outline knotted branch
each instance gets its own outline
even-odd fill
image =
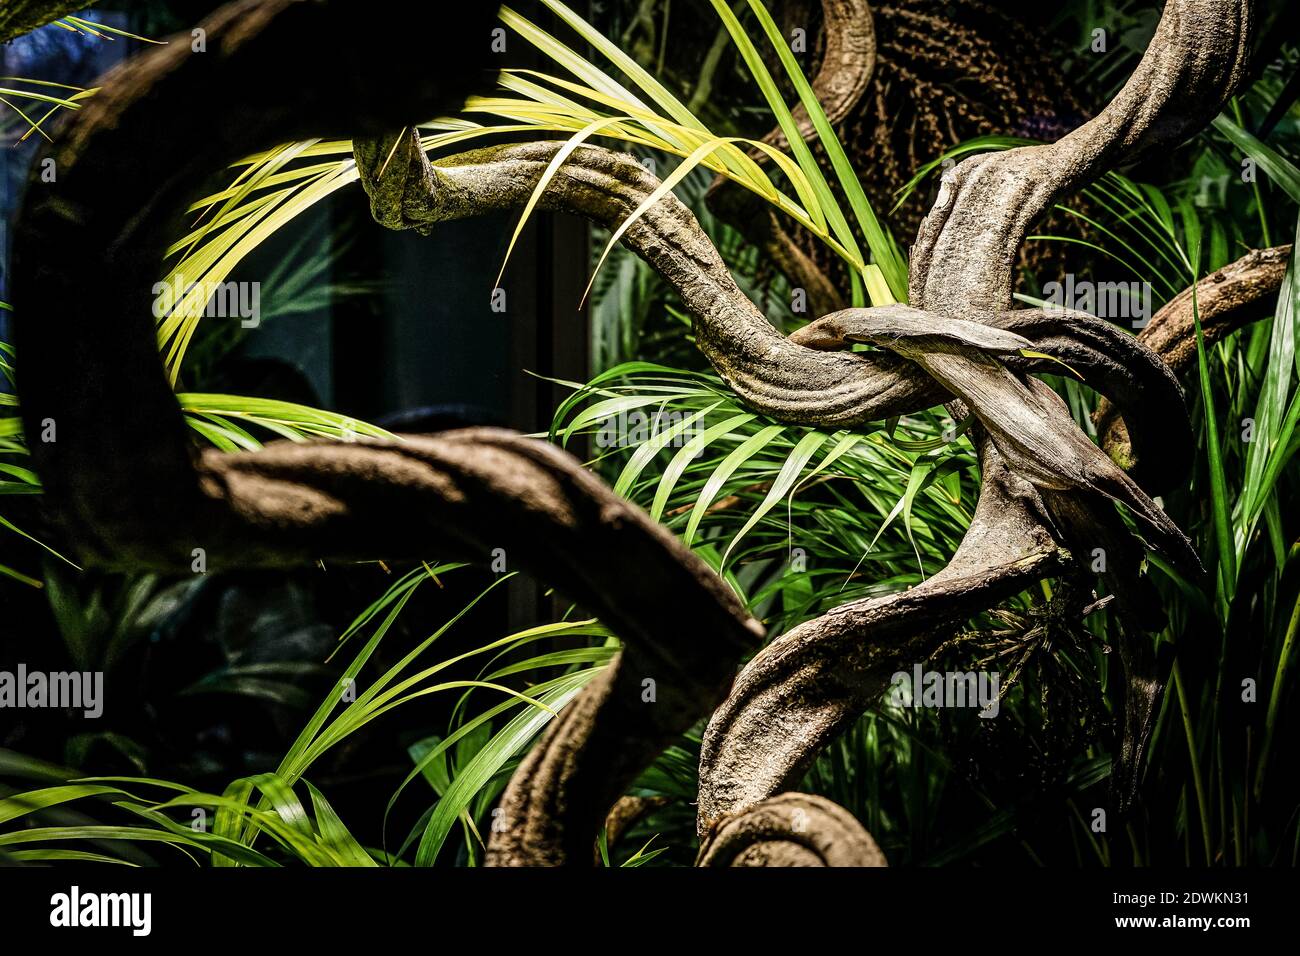
[[[576,699],[524,761],[502,802],[508,824],[489,849],[496,864],[590,862],[591,839],[609,806],[655,753],[714,706],[759,630],[727,588],[671,535],[609,492],[565,454],[507,433],[480,430],[387,443],[274,445],[255,455],[196,454],[162,371],[149,318],[150,292],[178,211],[214,165],[294,137],[357,135],[356,159],[378,220],[389,227],[426,230],[441,221],[523,206],[558,148],[553,142],[499,147],[429,163],[413,133],[383,134],[455,106],[477,81],[478,62],[459,46],[430,63],[414,33],[391,35],[355,4],[241,0],[208,20],[209,53],[196,58],[183,43],[151,51],[105,81],[103,92],[72,119],[55,144],[58,189],[32,188],[20,222],[14,285],[24,420],[29,436],[55,421],[59,439],[31,448],[52,512],[85,561],[106,566],[187,569],[193,546],[208,548],[214,565],[284,566],[320,557],[416,558],[438,550],[469,557],[505,543],[529,566],[607,620],[627,641],[625,653]],[[1055,316],[1001,317],[1010,300],[1010,267],[1029,224],[1059,197],[1135,151],[1181,137],[1213,114],[1241,74],[1249,6],[1247,0],[1170,0],[1151,48],[1125,89],[1100,117],[1054,145],[976,158],[956,168],[917,238],[912,283],[914,312],[833,316],[805,336],[862,337],[890,349],[861,355],[816,350],[782,337],[742,293],[686,208],[667,196],[626,232],[627,242],[673,284],[694,316],[700,348],[750,407],[781,420],[832,428],[858,425],[952,400],[953,414],[975,413],[983,480],[974,521],[950,566],[910,592],[839,608],[783,636],[750,663],[706,733],[701,775],[702,860],[870,860],[870,839],[809,797],[770,798],[793,782],[825,742],[873,701],[883,675],[933,652],[940,629],[1067,567],[1067,544],[1092,520],[1113,526],[1112,498],[1131,506],[1169,553],[1190,561],[1185,541],[1136,484],[1088,448],[1046,388],[1025,375],[1040,368],[1019,343],[1069,357],[1120,404],[1140,460],[1161,442],[1134,400],[1149,387],[1177,421],[1181,395],[1150,351],[1095,326],[1071,327]],[[632,212],[657,184],[631,159],[588,147],[575,151],[547,191],[542,205],[613,226]],[[842,856],[818,840],[786,840],[788,808],[799,807],[861,851]],[[287,44],[312,55],[291,92],[269,99],[266,90]],[[162,117],[168,117],[171,149],[137,150]],[[491,9],[462,15],[465,31],[487,30]],[[1064,463],[1040,455],[1048,439],[1070,449]],[[656,679],[658,703],[641,704],[641,681]],[[758,834],[767,850],[732,850]],[[212,146],[202,156],[180,146],[201,139]],[[612,573],[631,560],[637,575]]]
[[[1047,466],[1050,459],[1027,460],[1007,435],[1005,415],[1025,416],[1021,439],[1070,434],[1068,449],[1097,470],[1089,478],[1115,482],[1113,474],[1086,451],[1063,404],[1049,401],[1044,385],[1030,384],[970,348],[954,363],[951,348],[935,342],[930,349],[911,350],[912,356],[970,403],[992,434],[980,447],[983,476],[977,517],[950,566],[896,600],[858,602],[796,629],[761,652],[743,673],[732,696],[709,724],[702,749],[699,829],[703,835],[725,818],[789,786],[834,735],[871,703],[882,678],[906,661],[926,660],[940,640],[903,625],[911,645],[881,652],[880,638],[907,614],[908,596],[924,588],[930,617],[965,613],[964,592],[945,587],[973,559],[982,568],[975,578],[985,597],[998,599],[988,586],[989,573],[1030,549],[1055,541],[1053,526],[1076,538],[1082,526],[1108,528],[1114,523],[1111,507],[1070,492],[1082,483],[1057,483],[1062,469]],[[1012,269],[1027,229],[1062,196],[1143,149],[1177,140],[1199,128],[1214,115],[1244,74],[1250,7],[1248,0],[1169,0],[1149,50],[1120,94],[1098,117],[1056,143],[975,157],[945,173],[940,194],[920,229],[911,262],[912,306],[952,318],[993,322],[1011,303]],[[1174,550],[1196,562],[1184,538],[1137,487],[1122,483],[1125,495],[1141,494],[1145,516]],[[994,446],[998,445],[1036,486],[1008,495],[1006,473]],[[949,406],[956,418],[968,411],[964,401]],[[999,553],[989,539],[1012,544]],[[980,387],[982,379],[997,386],[993,394]],[[999,408],[996,397],[1006,397],[1013,406]],[[776,717],[794,710],[798,720]],[[738,772],[756,775],[738,783]],[[1142,749],[1129,741],[1128,753]]]
[[[990,432],[1043,487],[1080,489],[1125,501],[1147,520],[1176,561],[1197,563],[1182,535],[1136,485],[1079,433],[1041,384],[1024,384],[995,361],[979,367],[966,353],[946,356],[967,366],[935,371],[946,359],[937,351],[904,350],[921,329],[962,346],[983,326],[940,318],[902,307],[839,313],[818,321],[789,339],[781,337],[735,285],[724,264],[687,209],[667,195],[627,230],[624,241],[675,287],[694,316],[697,341],[718,372],[751,406],[776,418],[830,426],[928,407],[944,397],[962,394],[985,419]],[[1008,475],[1000,454],[985,442],[981,524],[995,532],[972,535],[948,574],[937,576],[908,600],[816,622],[795,636],[811,635],[810,648],[829,629],[852,637],[899,635],[876,668],[864,663],[865,678],[838,647],[834,656],[842,681],[822,673],[815,692],[776,681],[775,706],[755,719],[758,727],[779,710],[787,727],[791,699],[815,699],[836,710],[823,741],[864,708],[902,656],[913,652],[903,637],[918,630],[934,641],[942,628],[1064,567],[1062,553],[1044,528],[1048,518],[1025,483]],[[357,143],[355,154],[376,220],[390,227],[427,231],[439,223],[492,210],[520,209],[529,201],[560,145],[543,143],[489,148],[429,162],[412,130]],[[1000,355],[1019,370],[1061,370],[1052,360],[1019,354],[1022,350],[1064,355],[1094,384],[1124,402],[1138,436],[1158,442],[1170,437],[1170,426],[1143,417],[1144,411],[1186,421],[1181,388],[1157,358],[1124,333],[1091,319],[1073,329],[1064,316],[1010,313],[1001,332],[985,329],[982,346],[997,335]],[[633,158],[584,146],[570,154],[539,199],[541,208],[578,214],[609,228],[619,225],[658,184]],[[538,791],[557,801],[558,781],[540,769],[557,758],[532,756],[512,785],[508,800],[523,803]],[[795,770],[778,775],[780,784],[746,766],[714,772],[705,764],[702,779],[740,788],[785,786]],[[852,354],[816,351],[807,344],[844,346],[870,326],[880,333],[872,340],[904,352],[905,362],[889,361],[888,353]],[[589,723],[578,721],[558,727],[539,751],[582,752]],[[819,743],[795,734],[795,769],[804,766]],[[778,743],[764,739],[754,759],[772,767],[779,765]],[[497,853],[493,859],[528,860],[510,835],[511,854]],[[1062,442],[1080,457],[1064,461],[1056,445]],[[1022,542],[1010,528],[1016,519],[1029,531]],[[1043,420],[1056,423],[1057,432],[1039,434]],[[712,824],[703,811],[708,784],[702,792],[701,827]]]

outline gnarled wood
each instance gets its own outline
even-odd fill
[[[1292,249],[1287,245],[1253,251],[1196,283],[1176,296],[1157,312],[1136,339],[1154,353],[1176,376],[1185,373],[1196,361],[1195,314],[1199,313],[1204,341],[1209,347],[1238,329],[1272,313]],[[1140,443],[1132,437],[1133,426],[1127,416],[1120,418],[1114,405],[1104,397],[1099,403],[1093,419],[1103,447],[1110,456],[1137,477],[1164,465],[1164,456],[1135,448]],[[1182,461],[1192,445],[1190,440],[1180,442],[1176,453]]]
[[[57,440],[31,446],[52,512],[84,561],[110,567],[189,568],[193,547],[203,547],[212,566],[284,566],[322,557],[474,556],[500,546],[606,620],[627,640],[625,650],[566,709],[524,760],[502,800],[504,826],[493,836],[488,859],[496,864],[589,863],[592,837],[609,808],[650,758],[717,703],[760,630],[721,581],[674,538],[556,449],[507,433],[482,429],[395,442],[276,444],[255,455],[196,454],[159,362],[150,318],[151,290],[178,213],[212,167],[286,139],[357,134],[356,158],[378,222],[426,231],[440,221],[523,206],[558,147],[554,142],[497,147],[429,163],[413,133],[385,134],[449,108],[480,82],[491,10],[459,11],[461,36],[483,31],[482,49],[456,44],[433,61],[419,54],[420,35],[381,28],[360,4],[239,0],[207,21],[208,52],[195,56],[186,42],[157,48],[115,73],[56,140],[57,186],[32,186],[20,221],[14,281],[24,423],[30,437],[54,422]],[[1177,556],[1186,542],[1136,485],[1098,460],[1049,389],[1024,375],[1036,366],[1014,352],[1021,342],[1054,342],[1109,384],[1128,415],[1141,382],[1155,382],[1168,408],[1176,404],[1145,351],[1126,348],[1094,327],[1079,336],[1041,319],[1000,318],[1010,298],[1010,267],[1026,229],[1058,196],[1138,150],[1179,137],[1213,114],[1241,73],[1249,6],[1246,0],[1170,0],[1151,48],[1123,92],[1100,117],[1054,145],[976,158],[957,167],[918,236],[912,287],[916,312],[883,337],[877,313],[858,328],[898,354],[822,352],[783,338],[739,290],[688,210],[666,197],[625,233],[628,243],[672,283],[694,316],[699,345],[723,378],[752,408],[786,421],[841,428],[912,411],[954,396],[953,414],[974,410],[983,477],[975,518],[950,566],[911,591],[839,608],[786,634],[754,659],[708,727],[701,769],[701,832],[712,839],[703,859],[777,863],[875,859],[869,837],[814,797],[769,798],[794,781],[825,742],[863,710],[900,662],[928,657],[945,627],[1067,566],[1059,540],[1101,513],[1094,492],[1125,501]],[[543,198],[543,205],[615,226],[658,184],[633,160],[586,146],[574,152]],[[280,98],[265,92],[289,45],[306,55],[297,83]],[[783,821],[794,807],[826,825],[801,841]],[[137,151],[164,116],[173,148]],[[1044,458],[1049,439],[1072,452],[1064,467]]]
[[[1247,72],[1250,0],[1169,0],[1148,49],[1130,79],[1100,115],[1054,143],[980,155],[962,162],[943,175],[940,193],[919,231],[913,248],[909,281],[912,305],[945,314],[995,313],[1010,308],[1015,258],[1029,228],[1061,197],[1087,184],[1120,161],[1129,161],[1151,148],[1180,141],[1210,122]]]
[[[944,391],[900,359],[884,353],[861,355],[810,351],[787,340],[737,286],[728,269],[690,211],[670,194],[654,205],[624,233],[623,241],[671,283],[692,315],[699,346],[721,377],[752,408],[780,420],[829,427],[848,427],[932,406],[943,400]],[[561,143],[532,143],[475,150],[430,163],[409,129],[396,144],[392,136],[356,141],[355,154],[376,221],[391,228],[431,229],[437,224],[494,211],[523,209]],[[557,172],[538,204],[540,208],[580,215],[603,226],[617,227],[654,191],[659,182],[632,157],[595,147],[580,147]]]
[[[482,559],[496,547],[597,614],[625,638],[629,649],[606,668],[559,723],[559,729],[587,720],[583,752],[556,772],[571,799],[547,803],[540,791],[506,808],[518,825],[502,840],[526,839],[531,861],[589,858],[592,836],[609,806],[649,758],[720,700],[740,658],[762,634],[728,587],[663,528],[611,492],[570,456],[547,444],[498,430],[478,429],[395,441],[275,443],[255,454],[196,453],[162,369],[151,319],[151,291],[178,217],[212,168],[287,138],[374,132],[456,107],[479,79],[490,45],[491,7],[455,13],[461,35],[481,34],[482,47],[470,54],[458,46],[432,64],[419,51],[422,35],[392,30],[359,4],[242,0],[207,20],[208,52],[195,55],[187,42],[153,49],[106,78],[101,92],[69,120],[51,149],[59,171],[56,185],[32,184],[19,223],[13,288],[24,422],[49,509],[71,553],[92,566],[190,571],[197,547],[210,567],[285,567],[326,557],[416,559],[435,553]],[[303,52],[297,81],[278,98],[266,94],[290,46]],[[166,116],[171,148],[137,149],[156,129]],[[656,703],[643,703],[641,682],[650,677],[659,683]],[[544,764],[552,731],[529,759]],[[700,629],[688,634],[679,624],[684,612]],[[56,429],[54,441],[39,441],[48,423]]]
[[[875,703],[891,676],[907,662],[926,660],[948,635],[947,627],[1016,594],[1034,582],[1066,568],[1068,556],[1055,543],[1032,488],[1003,467],[991,442],[981,448],[985,477],[972,524],[948,566],[918,586],[892,595],[845,604],[776,638],[740,673],[728,698],[711,719],[702,742],[698,826],[702,840],[727,817],[740,813],[797,784],[819,751]]]
[[[1142,149],[1180,138],[1210,120],[1244,73],[1250,8],[1249,0],[1169,0],[1150,47],[1122,92],[1098,117],[1054,144],[974,157],[945,174],[940,194],[920,230],[911,263],[911,302],[916,308],[957,319],[992,321],[1011,304],[1012,267],[1028,227],[1061,196]],[[726,816],[740,812],[791,784],[827,742],[868,706],[887,675],[926,658],[938,644],[903,625],[913,644],[879,645],[885,624],[901,616],[885,601],[860,605],[856,614],[836,610],[781,637],[752,660],[706,731],[702,756],[699,830],[705,834]],[[973,523],[951,564],[919,587],[894,598],[899,605],[921,588],[939,614],[959,600],[947,582],[968,580],[961,570],[975,562],[974,590],[996,600],[989,579],[1014,567],[1016,555],[1039,553],[1041,562],[1058,553],[1050,528],[1061,497],[1054,470],[1020,456],[1003,433],[1003,444],[1045,496],[1023,484],[1014,494],[992,440],[980,443],[983,478],[977,515],[983,510],[988,524]],[[1016,416],[1031,408],[1039,419],[1037,429],[1025,418],[1026,436],[1065,434],[1074,427],[1061,403],[1052,404],[1042,383],[1014,385],[975,349],[956,361],[918,352],[915,357],[990,416],[1000,395],[1016,403]],[[1077,495],[1067,498],[1072,511],[1088,516],[1098,505]],[[969,381],[976,362],[985,368],[977,377],[1000,385],[992,395]],[[986,544],[991,537],[1015,543],[999,557]],[[968,406],[959,401],[949,406],[955,418],[964,417]],[[1156,508],[1146,518],[1164,527]],[[1165,541],[1180,551],[1176,534]],[[1007,420],[988,423],[995,433]]]
[[[887,865],[883,854],[870,836],[850,813],[825,798],[800,793],[787,793],[758,803],[742,814],[728,819],[702,847],[697,865],[705,867],[882,867]]]
[[[821,323],[833,324],[838,338],[881,346],[913,361],[968,407],[980,420],[1011,470],[1043,489],[1072,490],[1095,494],[1125,504],[1151,531],[1156,548],[1178,564],[1199,570],[1200,562],[1186,537],[1139,486],[1079,430],[1055,393],[1043,383],[1015,374],[994,356],[1033,351],[1033,342],[1017,333],[950,317],[936,316],[904,306],[845,311],[814,323],[811,334],[825,338]],[[1176,381],[1166,375],[1152,378],[1178,391]],[[1186,409],[1180,408],[1179,417],[1186,419]]]

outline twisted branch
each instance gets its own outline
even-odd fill
[[[1195,316],[1199,314],[1204,341],[1207,347],[1225,338],[1238,329],[1271,314],[1292,250],[1290,245],[1253,251],[1201,280],[1172,299],[1156,313],[1136,339],[1153,351],[1174,374],[1182,375],[1196,360]],[[1132,423],[1119,417],[1115,406],[1103,397],[1093,417],[1104,450],[1137,477],[1154,467],[1160,467],[1149,452],[1137,455],[1129,434]],[[1190,454],[1190,440],[1176,448],[1180,462]]]
[[[1016,594],[1034,582],[1066,568],[1069,561],[1045,528],[1045,516],[1030,486],[1010,473],[1001,463],[997,452],[987,440],[980,447],[985,477],[972,523],[949,565],[918,586],[886,597],[845,604],[774,639],[740,674],[728,699],[710,720],[702,745],[698,825],[703,840],[724,820],[798,784],[819,751],[869,708],[903,661],[925,660],[945,636],[947,627]]]
[[[743,293],[691,212],[670,194],[654,205],[625,232],[623,241],[674,286],[692,317],[699,346],[724,381],[752,408],[779,420],[830,427],[848,427],[933,406],[944,398],[944,389],[913,370],[908,362],[883,352],[867,355],[814,352],[788,341]],[[355,143],[356,160],[376,220],[387,227],[427,231],[439,223],[497,211],[523,209],[562,143],[532,143],[475,150],[430,163],[412,130]],[[605,227],[619,227],[657,187],[659,181],[630,156],[584,145],[571,154],[540,198],[539,208],[579,215]]]
[[[699,830],[704,836],[722,820],[789,786],[828,741],[871,703],[884,678],[903,662],[927,659],[938,646],[940,635],[903,624],[914,606],[911,596],[921,589],[928,604],[919,625],[967,612],[962,600],[972,591],[996,601],[993,582],[1013,577],[1032,553],[1044,564],[1056,553],[1052,525],[1108,527],[1115,519],[1087,498],[1062,492],[1079,484],[1057,484],[1060,469],[1023,459],[996,416],[1030,414],[1024,437],[1067,434],[1074,427],[1064,406],[1048,401],[1044,388],[991,365],[968,347],[954,363],[951,349],[932,342],[930,349],[911,349],[912,356],[963,394],[993,435],[980,443],[983,480],[975,519],[951,564],[922,585],[898,596],[839,608],[775,641],[747,666],[729,700],[708,725],[702,748]],[[1068,190],[1078,187],[1139,150],[1180,138],[1211,119],[1243,75],[1250,4],[1247,0],[1169,0],[1149,50],[1122,91],[1098,117],[1054,144],[974,157],[947,172],[934,207],[922,224],[911,259],[912,305],[949,317],[990,322],[1011,304],[1012,266],[1029,226]],[[1159,526],[1166,545],[1196,562],[1181,534],[1144,503],[1145,519]],[[993,445],[1006,449],[1038,490],[1011,483]],[[880,639],[900,631],[912,636],[907,645],[891,648]],[[998,384],[992,404],[977,384],[984,379]],[[971,587],[949,588],[949,582],[967,582],[970,562],[977,568]],[[1088,477],[1115,481],[1103,466]],[[1011,408],[998,408],[996,395],[1015,402]],[[1072,438],[1069,450],[1082,454],[1080,441]],[[966,410],[965,403],[952,404],[955,417]]]
[[[387,443],[273,445],[257,455],[195,454],[162,371],[148,317],[149,293],[177,212],[211,166],[292,137],[357,135],[356,158],[378,222],[425,231],[438,222],[525,204],[558,145],[498,146],[430,164],[413,133],[384,134],[455,105],[477,80],[477,60],[458,46],[432,64],[416,52],[417,38],[381,31],[357,4],[240,0],[207,21],[210,53],[195,57],[183,43],[149,52],[115,75],[57,139],[58,189],[31,189],[20,221],[14,287],[27,435],[56,423],[58,440],[31,446],[51,509],[83,560],[104,566],[186,568],[197,545],[214,565],[283,566],[323,556],[413,558],[438,550],[469,556],[500,545],[609,622],[627,640],[625,652],[579,695],[522,763],[502,802],[507,827],[495,835],[488,855],[495,864],[590,862],[591,840],[605,813],[645,763],[720,700],[738,661],[761,633],[731,593],[689,550],[560,452],[508,433],[480,430]],[[701,768],[702,862],[873,861],[871,839],[812,797],[769,798],[793,782],[824,743],[873,700],[882,675],[932,652],[941,628],[1068,566],[1067,542],[1092,520],[1115,523],[1108,498],[1128,504],[1171,555],[1194,563],[1185,541],[1140,488],[1079,436],[1059,402],[1026,374],[1041,366],[1010,347],[1070,355],[1121,404],[1140,460],[1161,441],[1134,399],[1149,386],[1178,420],[1176,384],[1149,351],[1091,325],[1078,329],[1051,316],[1001,318],[1010,297],[1010,268],[1027,226],[1060,195],[1141,148],[1176,139],[1211,115],[1240,75],[1249,5],[1245,0],[1169,0],[1153,46],[1124,90],[1100,117],[1054,145],[975,158],[951,172],[914,252],[913,303],[920,310],[831,316],[810,335],[866,338],[890,350],[860,355],[816,350],[783,338],[741,293],[688,210],[667,196],[626,232],[627,242],[673,284],[694,316],[699,345],[726,382],[753,408],[780,420],[844,428],[950,401],[953,414],[975,413],[983,481],[974,520],[950,566],[910,592],[839,608],[781,637],[751,662],[707,731]],[[543,206],[617,225],[655,188],[655,180],[631,159],[589,147],[574,152],[543,197]],[[268,102],[264,88],[288,43],[315,56],[285,100]],[[170,119],[169,143],[209,142],[209,153],[135,149],[162,115]],[[802,809],[840,839],[793,839],[792,808]],[[1046,436],[1070,449],[1064,461],[1041,457]],[[457,14],[486,36],[491,10]],[[658,685],[654,704],[642,698],[647,678]]]
[[[885,857],[870,836],[850,813],[825,798],[800,793],[786,793],[759,803],[743,813],[727,820],[710,843],[701,852],[697,865],[708,867],[864,867],[886,866]]]
[[[1060,413],[1052,393],[1036,383],[1024,386],[998,363],[939,372],[916,361],[942,365],[942,353],[905,348],[905,343],[946,336],[964,347],[980,325],[946,320],[903,307],[837,313],[784,340],[740,292],[688,209],[667,195],[624,233],[628,245],[673,284],[695,317],[696,336],[707,358],[749,405],[780,419],[827,424],[920,409],[954,393],[970,399],[994,437],[982,450],[987,478],[973,530],[949,570],[909,593],[847,615],[832,614],[792,633],[791,643],[808,637],[811,653],[837,662],[837,676],[816,671],[816,688],[779,682],[772,706],[754,716],[754,726],[792,727],[792,699],[824,701],[836,715],[818,711],[809,721],[824,723],[824,734],[794,734],[800,753],[776,776],[764,776],[749,765],[702,766],[702,779],[771,794],[793,781],[817,746],[866,706],[909,645],[887,645],[884,665],[844,666],[848,648],[830,649],[823,639],[832,632],[856,643],[866,631],[884,640],[918,631],[931,641],[946,626],[1064,567],[1065,556],[1043,527],[1048,518],[1027,483],[1008,474],[992,444],[1001,441],[1045,488],[1081,488],[1125,501],[1152,525],[1177,561],[1196,564],[1187,542],[1143,492],[1068,422],[1044,440],[1036,429]],[[479,150],[430,163],[413,131],[356,143],[357,162],[376,220],[390,227],[427,231],[441,221],[525,206],[560,145],[539,143]],[[1011,313],[976,343],[993,347],[1022,371],[1060,369],[1052,360],[1018,354],[1024,347],[1069,359],[1090,382],[1122,400],[1138,436],[1157,442],[1167,440],[1172,430],[1157,415],[1186,420],[1181,390],[1167,369],[1132,337],[1093,319],[1074,328],[1065,317],[1044,313]],[[578,214],[611,228],[622,222],[655,189],[656,181],[632,158],[585,146],[566,159],[539,200],[542,208]],[[507,804],[541,791],[555,801],[563,787],[545,768],[559,760],[548,752],[581,751],[589,723],[557,725],[512,783]],[[872,340],[903,351],[907,362],[890,361],[887,352],[862,355],[812,350],[863,339],[874,329]],[[503,862],[529,861],[513,827],[498,843],[511,842],[511,851],[492,857]],[[755,758],[779,767],[778,745],[764,739]],[[701,828],[712,826],[707,789],[702,790]],[[743,676],[727,707],[739,707],[748,686]],[[1079,461],[1062,460],[1057,442],[1079,450]],[[973,365],[973,356],[953,353],[948,358]],[[987,391],[976,397],[969,386],[984,381]],[[791,667],[808,676],[796,654]],[[836,381],[833,392],[815,385]]]
[[[912,253],[910,283],[912,304],[945,314],[994,313],[1010,307],[1014,262],[1028,229],[1061,197],[1082,187],[1119,162],[1128,162],[1155,146],[1176,143],[1207,125],[1246,74],[1251,3],[1247,0],[1169,0],[1146,53],[1125,86],[1098,116],[1054,143],[977,156],[960,163],[942,176],[940,194],[921,226]]]
[[[718,576],[663,528],[608,490],[572,457],[547,444],[490,428],[396,441],[274,443],[255,454],[196,453],[163,371],[151,321],[151,290],[177,219],[211,168],[289,138],[370,134],[457,107],[477,83],[495,13],[490,7],[456,13],[455,29],[484,38],[478,54],[459,47],[430,65],[414,30],[396,36],[360,4],[240,0],[205,21],[209,51],[195,55],[186,42],[153,49],[104,79],[102,91],[69,121],[50,150],[58,167],[57,186],[32,184],[19,220],[13,285],[23,421],[48,508],[69,552],[90,566],[188,572],[200,547],[210,567],[286,567],[323,558],[420,559],[432,553],[479,559],[496,547],[607,621],[627,642],[627,650],[592,682],[558,724],[580,728],[583,752],[559,754],[557,801],[532,790],[507,808],[532,862],[580,861],[609,805],[656,752],[719,702],[740,658],[761,638],[761,630]],[[278,99],[266,97],[290,45],[305,54],[296,83]],[[171,125],[162,146],[141,152],[162,117]],[[658,702],[642,703],[642,680],[658,681]],[[541,746],[520,771],[539,765],[547,751]],[[680,614],[698,624],[698,632],[683,634]],[[508,838],[496,857],[512,859]]]
[[[997,329],[961,319],[939,317],[907,307],[841,311],[792,334],[791,341],[825,340],[824,324],[833,325],[838,342],[870,342],[910,359],[974,412],[1013,471],[1042,489],[1083,491],[1125,504],[1153,532],[1156,548],[1177,563],[1195,567],[1200,563],[1188,540],[1137,484],[1078,429],[1055,392],[1042,383],[1011,371],[998,358],[1035,351],[1037,343],[1004,327],[1019,325],[1029,331],[1035,324],[1015,317]],[[1174,420],[1188,419],[1177,382],[1155,355],[1117,331],[1109,346],[1127,345],[1110,351],[1091,350],[1067,329],[1062,336],[1079,356],[1115,366],[1120,355],[1145,360],[1117,376],[1129,386],[1127,397],[1134,400],[1141,384],[1148,385],[1167,410],[1175,410]],[[1106,342],[1101,321],[1079,323],[1094,333],[1094,342]],[[1126,410],[1136,422],[1140,420],[1135,403]]]

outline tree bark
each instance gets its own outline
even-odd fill
[[[94,4],[97,0],[6,0],[0,11],[0,43],[4,43],[65,16],[73,14]]]

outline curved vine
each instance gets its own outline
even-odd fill
[[[293,137],[353,135],[358,168],[379,224],[426,231],[440,222],[525,205],[559,145],[505,145],[429,162],[409,124],[457,105],[479,81],[485,57],[460,44],[431,62],[414,31],[395,35],[356,3],[238,0],[207,20],[208,52],[177,43],[145,53],[105,80],[100,94],[66,123],[50,150],[59,170],[57,188],[31,188],[18,227],[14,281],[23,417],[31,448],[51,515],[88,564],[185,570],[200,547],[211,565],[279,567],[321,558],[418,558],[432,551],[475,557],[498,545],[606,620],[625,639],[625,650],[552,724],[510,781],[488,853],[492,864],[588,864],[599,823],[640,769],[679,734],[718,706],[705,735],[700,776],[701,863],[882,863],[857,821],[818,798],[786,794],[821,747],[868,705],[898,663],[929,657],[943,628],[1074,564],[1069,551],[1082,536],[1107,534],[1133,551],[1112,504],[1122,502],[1169,558],[1194,572],[1197,556],[1146,490],[1174,479],[1186,460],[1166,452],[1187,437],[1181,391],[1158,353],[1102,324],[1037,311],[1009,312],[1012,266],[1029,225],[1065,194],[1140,151],[1191,134],[1215,113],[1244,74],[1249,0],[1169,0],[1148,52],[1124,89],[1099,117],[1053,144],[972,158],[950,171],[912,251],[912,306],[831,314],[787,340],[740,291],[688,209],[667,195],[626,231],[625,241],[681,293],[705,356],[748,406],[780,420],[830,428],[851,426],[948,402],[955,419],[973,414],[983,480],[974,519],[950,565],[911,591],[837,608],[773,641],[733,680],[736,664],[760,642],[761,630],[722,581],[675,538],[555,448],[494,429],[384,442],[275,444],[256,454],[195,453],[155,349],[149,293],[178,213],[216,164]],[[609,226],[621,223],[658,184],[635,160],[586,146],[568,156],[541,202]],[[1140,471],[1130,475],[1081,434],[1053,392],[1029,374],[1067,362],[1115,402]],[[292,89],[266,94],[287,44],[310,54]],[[169,143],[142,156],[134,145],[165,116]],[[456,13],[462,30],[489,32],[490,6]],[[1119,581],[1115,592],[1138,620],[1144,597]],[[861,340],[881,347],[863,355],[833,350]],[[641,694],[646,679],[658,685],[653,703]],[[201,155],[184,145],[201,139],[212,147]]]

